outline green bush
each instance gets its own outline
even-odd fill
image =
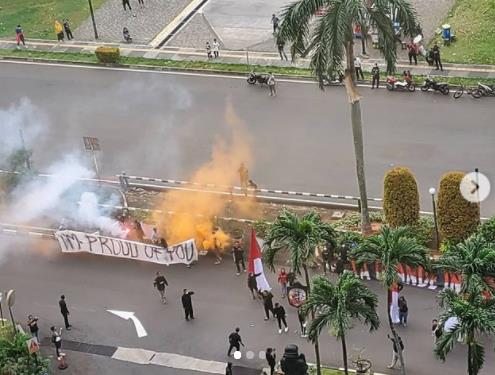
[[[413,226],[409,226],[412,236],[416,239],[418,243],[424,246],[429,246],[433,242],[434,236],[434,221],[432,217],[428,216],[421,216],[419,219],[417,224]]]
[[[449,172],[444,175],[441,180],[438,195],[438,222],[441,239],[455,245],[467,238],[476,231],[480,220],[480,212],[479,205],[468,201],[464,199],[460,191],[460,183],[465,174],[462,172]]]
[[[116,47],[106,47],[100,46],[102,47],[98,47],[95,51],[95,54],[99,61],[103,63],[115,63],[119,61],[120,57],[120,49]]]
[[[487,221],[480,225],[478,229],[478,234],[482,237],[484,241],[490,244],[495,244],[495,216],[494,216]]]
[[[257,219],[253,224],[257,236],[263,239],[265,238],[270,228],[271,224],[272,223],[270,223],[263,219]]]
[[[358,229],[361,223],[361,214],[358,212],[348,212],[343,219],[341,219],[332,224],[333,227],[338,230],[354,230]],[[384,218],[381,211],[371,211],[369,213],[370,221],[374,223],[380,223],[384,222]]]
[[[0,374],[5,375],[43,375],[48,373],[49,364],[49,360],[45,359],[38,353],[37,361],[33,355],[29,354],[26,342],[29,338],[27,335],[18,333],[15,337],[0,337]]]
[[[384,179],[384,185],[383,206],[385,219],[388,225],[394,228],[402,226],[414,226],[418,223],[419,217],[419,197],[417,185],[415,178],[408,168],[399,167],[388,170]]]

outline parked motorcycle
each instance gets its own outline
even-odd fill
[[[424,83],[421,87],[421,91],[426,92],[430,90],[437,91],[441,92],[444,96],[449,94],[449,87],[448,83],[442,82],[438,82],[433,79],[429,77],[427,77]]]
[[[400,90],[404,91],[413,92],[415,91],[415,84],[412,82],[408,82],[405,80],[400,80],[397,78],[393,76],[388,76],[386,82],[386,86],[389,91]]]
[[[493,85],[486,85],[479,82],[478,81],[478,86],[472,93],[473,97],[478,98],[482,97],[483,96],[495,96],[495,86]]]
[[[257,83],[262,84],[268,84],[269,76],[268,74],[257,74],[253,71],[254,72],[249,73],[247,80],[248,83],[252,85]]]

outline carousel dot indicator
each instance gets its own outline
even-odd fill
[[[243,354],[239,351],[235,351],[233,356],[235,356],[233,357],[237,360],[241,359],[242,355]]]
[[[253,359],[255,355],[254,352],[250,351],[249,350],[246,354],[246,358],[250,360]]]

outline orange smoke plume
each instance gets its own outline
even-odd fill
[[[161,209],[165,212],[174,210],[175,215],[155,217],[155,220],[171,245],[194,237],[198,247],[207,250],[217,247],[222,249],[230,243],[229,235],[214,226],[214,217],[219,216],[225,216],[225,210],[231,204],[229,195],[184,191],[186,190],[171,190],[166,193],[164,199],[161,203]],[[225,112],[225,120],[228,125],[228,133],[217,137],[213,147],[210,160],[203,165],[191,176],[190,181],[202,184],[210,184],[232,186],[239,184],[239,175],[238,170],[241,162],[250,168],[253,163],[250,138],[243,123],[236,115],[229,102]],[[255,205],[254,200],[244,200],[238,209],[243,212],[249,212]]]

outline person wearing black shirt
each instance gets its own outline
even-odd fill
[[[231,352],[234,347],[238,352],[240,349],[240,345],[244,346],[242,339],[239,333],[240,329],[241,328],[236,328],[235,331],[230,334],[228,338],[229,340],[229,348],[227,354],[230,358]]]
[[[232,363],[230,362],[228,362],[226,368],[225,375],[233,375],[232,368]]]
[[[270,368],[270,375],[274,375],[275,368],[276,364],[276,353],[274,348],[267,348],[265,353],[265,357]]]
[[[285,326],[284,331],[287,332],[288,330],[288,326],[286,320],[286,313],[284,308],[279,303],[275,303],[275,308],[273,309],[273,313],[277,319],[278,324],[279,328],[279,334],[283,333],[282,332],[282,322]]]
[[[271,311],[274,316],[275,316],[273,308],[273,295],[272,293],[268,291],[264,291],[262,295],[263,300],[263,304],[265,313],[265,320],[269,320],[269,312]]]
[[[405,327],[407,326],[408,312],[408,306],[404,296],[401,296],[398,301],[400,323]]]
[[[192,301],[191,297],[194,293],[193,291],[189,291],[185,288],[183,291],[182,299],[181,297],[183,307],[185,312],[185,317],[186,321],[189,321],[189,318],[194,320],[194,314],[192,305]]]
[[[63,314],[66,329],[69,330],[71,329],[71,326],[68,320],[68,315],[70,314],[65,301],[65,297],[63,294],[60,299],[59,304],[62,316]]]
[[[443,67],[441,62],[440,53],[440,49],[437,43],[435,43],[433,48],[432,49],[433,55],[433,59],[435,63],[436,67],[436,70],[440,70],[443,71]]]
[[[38,344],[40,342],[39,337],[39,328],[37,322],[38,322],[38,318],[31,315],[29,315],[28,318],[28,322],[27,324],[30,330],[31,336],[36,338],[38,340]]]
[[[158,272],[157,271],[154,281],[154,286],[156,287],[160,294],[160,299],[162,303],[166,303],[165,291],[165,287],[169,285],[165,277]]]
[[[258,290],[256,278],[260,275],[262,274],[260,273],[256,274],[250,273],[249,272],[247,281],[248,287],[251,292],[253,299],[256,299],[255,292],[258,293]]]
[[[244,259],[244,252],[242,248],[242,246],[239,241],[235,241],[232,251],[237,271],[236,275],[239,276],[241,271],[241,265],[242,267],[242,271],[246,273],[246,269]]]
[[[376,83],[376,88],[379,88],[380,74],[380,70],[377,63],[375,63],[375,64],[371,71],[372,77],[372,90],[375,86]]]

